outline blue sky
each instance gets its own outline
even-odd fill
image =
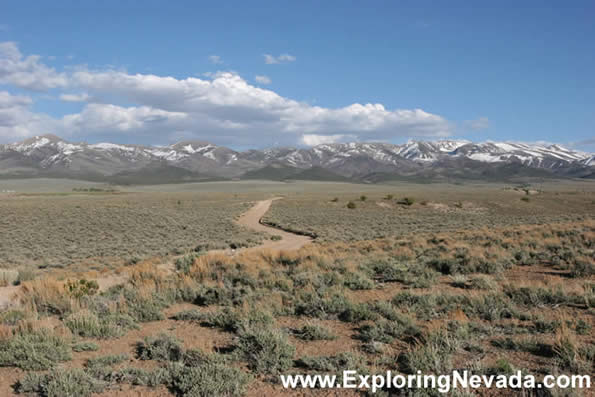
[[[591,1],[569,3],[541,1],[512,2],[336,1],[167,2],[163,1],[4,1],[0,18],[0,141],[8,142],[43,133],[54,133],[72,140],[129,142],[163,144],[182,139],[202,139],[239,148],[357,140],[401,142],[408,139],[466,138],[474,141],[495,140],[562,142],[584,150],[595,150],[595,3]]]

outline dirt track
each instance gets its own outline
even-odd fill
[[[264,249],[275,250],[296,250],[312,241],[311,237],[295,234],[278,229],[260,223],[261,218],[265,215],[274,200],[283,199],[280,197],[259,201],[251,208],[240,216],[237,222],[238,224],[256,231],[268,233],[272,235],[277,235],[283,238],[277,241],[270,240],[266,240],[261,244],[253,247],[234,250],[219,250],[209,251],[209,253],[225,253],[231,255],[235,255],[242,252]],[[20,289],[20,286],[9,286],[5,287],[0,287],[0,311],[16,304],[15,298]],[[102,278],[96,279],[99,285],[100,290],[104,290],[112,286],[126,281],[126,277],[121,275],[112,275]],[[173,263],[166,263],[158,266],[165,269],[173,270]]]
[[[278,229],[260,223],[261,219],[269,209],[273,201],[281,199],[280,197],[257,202],[252,208],[241,215],[237,223],[256,231],[265,232],[274,235],[282,236],[282,240],[277,241],[266,240],[263,244],[243,250],[269,249],[276,250],[296,250],[312,241],[311,237],[299,235]]]

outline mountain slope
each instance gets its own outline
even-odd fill
[[[525,177],[552,177],[593,178],[595,167],[595,155],[565,148],[559,145],[549,145],[506,142],[493,142],[475,143],[459,140],[445,140],[432,142],[412,141],[399,145],[384,143],[354,143],[324,144],[308,148],[276,148],[240,152],[203,141],[186,141],[163,147],[106,143],[71,143],[53,135],[43,135],[12,144],[0,145],[0,177],[31,177],[46,176],[133,183],[140,183],[197,180],[208,178],[231,178],[283,180],[300,178],[322,180],[355,180],[373,182],[396,179],[417,180],[429,180],[471,179],[498,180]]]

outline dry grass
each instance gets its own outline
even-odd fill
[[[21,307],[0,315],[0,342],[13,356],[27,343],[45,347],[51,344],[34,334],[42,328],[62,350],[62,356],[42,361],[49,372],[38,373],[30,369],[40,364],[26,360],[3,363],[9,368],[0,368],[0,395],[11,395],[11,385],[24,378],[28,384],[20,390],[34,390],[48,380],[65,387],[69,375],[90,387],[100,383],[107,393],[118,391],[122,395],[184,395],[190,390],[199,390],[204,396],[244,389],[248,395],[287,395],[278,382],[277,373],[333,373],[349,367],[368,372],[448,372],[454,368],[471,368],[478,374],[505,373],[516,367],[540,377],[545,373],[589,373],[594,366],[595,276],[592,271],[595,235],[595,220],[584,213],[570,215],[589,195],[569,194],[566,214],[555,204],[545,211],[534,208],[535,213],[518,214],[518,222],[508,218],[496,221],[502,197],[516,193],[504,191],[503,196],[462,200],[452,191],[446,212],[427,205],[422,194],[394,194],[394,198],[370,192],[350,213],[372,214],[373,218],[356,227],[372,229],[371,223],[385,216],[385,237],[365,240],[366,234],[376,235],[377,231],[363,231],[351,240],[324,241],[333,235],[295,251],[254,250],[231,256],[221,253],[192,256],[178,272],[162,268],[157,260],[146,260],[117,269],[123,279],[100,293],[69,288],[68,280],[47,277],[22,283]],[[407,226],[389,224],[405,217],[420,218],[416,233],[403,233]],[[462,213],[462,209],[481,208],[488,221],[465,228],[476,215]],[[356,214],[346,222],[336,210],[336,224],[322,219],[335,229],[360,220]],[[528,205],[549,205],[549,199],[535,193]],[[67,350],[91,342],[99,347],[96,351]],[[410,196],[417,200],[405,209],[395,201]],[[112,366],[110,359],[124,353],[129,359]],[[138,354],[150,344],[159,355]],[[305,205],[301,198],[287,201],[288,205]],[[525,211],[514,202],[511,211]],[[376,200],[382,200],[390,206],[377,206]],[[311,215],[302,210],[301,216],[307,220]],[[326,199],[321,207],[335,204]],[[450,224],[447,218],[458,213]],[[545,219],[562,221],[547,224]]]
[[[262,239],[258,234],[238,227],[232,219],[250,207],[249,201],[228,195],[224,196],[202,195],[187,193],[155,193],[137,194],[131,193],[118,195],[86,195],[6,197],[0,200],[0,267],[34,265],[42,268],[65,267],[75,263],[84,262],[87,269],[94,267],[100,269],[103,264],[112,262],[121,263],[149,256],[159,256],[190,251],[197,247],[226,248],[232,243],[242,246],[254,245]]]
[[[432,185],[414,187],[410,190],[400,192],[398,188],[392,191],[394,198],[387,200],[385,194],[369,194],[367,201],[358,201],[355,209],[346,208],[346,203],[357,198],[357,192],[339,195],[336,203],[330,199],[334,196],[311,193],[274,202],[264,219],[267,223],[279,225],[286,229],[310,233],[318,236],[318,240],[327,242],[367,240],[393,236],[410,236],[417,233],[452,231],[530,224],[538,224],[589,219],[595,211],[595,191],[546,191],[531,197],[531,203],[521,202],[514,190],[507,190],[494,186],[451,186],[439,189]],[[416,197],[412,205],[400,204],[404,197]]]

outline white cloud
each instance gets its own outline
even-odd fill
[[[31,98],[27,96],[13,95],[6,91],[0,91],[0,109],[4,109],[11,108],[17,106],[30,106],[33,102]]]
[[[354,137],[350,135],[344,135],[340,134],[334,135],[324,135],[308,134],[304,134],[301,138],[301,142],[309,146],[314,146],[322,144],[336,143],[342,141],[346,140],[346,138],[353,139]]]
[[[480,117],[480,118],[473,120],[466,120],[463,124],[464,128],[469,129],[476,131],[477,131],[488,128],[490,125],[489,119],[486,117]]]
[[[85,102],[90,100],[90,96],[86,93],[82,93],[80,94],[61,94],[60,97],[61,100],[67,102]]]
[[[46,115],[33,113],[30,108],[33,102],[31,98],[27,96],[13,95],[5,91],[0,91],[0,138],[4,141],[12,141],[28,137],[34,135],[44,133],[44,128],[52,128],[53,119]]]
[[[67,86],[67,78],[64,74],[60,73],[40,62],[40,57],[36,55],[31,55],[24,58],[15,42],[0,42],[0,84],[10,84],[22,88],[38,91],[44,91],[53,88]]]
[[[296,61],[296,57],[288,54],[283,54],[276,57],[272,55],[268,54],[264,54],[263,56],[266,64],[276,64]]]
[[[272,81],[268,76],[264,75],[256,75],[255,77],[255,81],[261,84],[263,84],[267,85],[272,83]]]
[[[89,132],[100,131],[121,132],[151,130],[151,127],[167,125],[169,123],[179,121],[187,118],[184,113],[169,112],[145,106],[137,107],[124,107],[108,104],[90,104],[85,107],[81,113],[69,115],[65,116],[61,121],[64,128],[76,132],[80,131]]]
[[[381,104],[352,104],[338,109],[312,105],[281,96],[274,91],[252,85],[237,74],[230,72],[218,72],[207,78],[188,77],[184,79],[148,74],[130,74],[124,71],[110,70],[90,70],[78,67],[61,76],[65,80],[62,84],[83,94],[63,93],[59,97],[65,101],[87,101],[92,98],[94,103],[86,105],[81,112],[56,119],[31,113],[28,103],[21,104],[21,123],[3,131],[4,137],[12,134],[14,138],[43,133],[53,133],[82,140],[92,138],[94,134],[137,134],[145,137],[144,142],[164,142],[180,136],[239,146],[283,144],[323,142],[358,138],[367,141],[376,140],[385,141],[400,137],[443,137],[450,134],[453,126],[443,117],[418,109],[387,109]],[[7,46],[0,60],[22,58],[17,46]],[[28,73],[35,76],[37,70],[33,68]],[[36,118],[45,122],[31,122]],[[38,66],[43,69],[44,65],[37,62]],[[21,76],[26,80],[32,76]],[[126,107],[117,104],[127,103]]]
[[[223,62],[220,56],[218,55],[210,55],[209,57],[208,55],[208,60],[213,64],[222,64]]]

